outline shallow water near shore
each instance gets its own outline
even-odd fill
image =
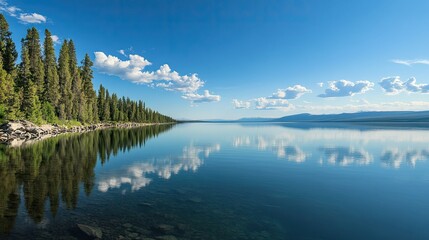
[[[84,224],[101,230],[104,239],[429,239],[429,230],[426,221],[429,217],[429,130],[408,128],[364,128],[353,126],[330,127],[314,124],[310,126],[274,124],[194,123],[127,129],[109,129],[80,134],[71,134],[52,138],[19,148],[0,147],[0,239],[93,239],[78,229],[77,224]]]

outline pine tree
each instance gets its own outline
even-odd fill
[[[41,121],[42,116],[41,115],[41,104],[37,92],[38,92],[38,88],[32,79],[31,68],[31,63],[29,55],[29,51],[25,45],[23,45],[22,56],[22,60],[20,66],[19,77],[22,85],[23,91],[23,96],[21,108],[23,113],[25,114],[25,118],[37,123]]]
[[[72,119],[72,105],[73,107],[72,98],[72,81],[69,69],[69,57],[68,42],[64,39],[60,52],[58,63],[58,68],[59,82],[61,95],[59,103],[59,118],[62,119],[68,119],[68,120]]]
[[[104,121],[111,121],[110,114],[110,105],[111,99],[109,93],[109,92],[110,91],[106,90],[105,102],[104,106],[103,117]]]
[[[43,63],[41,55],[41,50],[39,33],[35,27],[31,27],[33,28],[27,30],[27,35],[23,43],[25,47],[26,47],[28,51],[30,67],[31,77],[34,84],[37,89],[37,94],[40,99],[44,100],[44,70]]]
[[[72,40],[68,41],[69,59],[69,69],[72,80],[72,89],[73,93],[72,102],[72,118],[78,120],[82,122],[86,122],[87,118],[86,109],[86,100],[84,94],[82,81],[80,76],[79,69],[77,65],[77,60],[75,48],[74,44]]]
[[[7,73],[11,74],[15,69],[15,62],[18,56],[16,49],[15,44],[11,38],[11,33],[9,30],[9,26],[6,20],[2,14],[0,14],[0,51],[3,63],[3,68]]]
[[[104,112],[105,110],[105,88],[100,84],[98,95],[98,100],[97,98],[98,106],[98,114],[101,121],[106,121]]]
[[[86,54],[84,60],[82,61],[82,65],[80,73],[81,73],[81,77],[83,85],[83,88],[84,94],[86,98],[87,110],[88,122],[98,122],[98,117],[96,93],[95,93],[92,81],[93,77],[93,72],[91,68],[93,64],[88,54]]]
[[[110,117],[112,121],[119,121],[119,116],[118,103],[118,99],[116,93],[112,94],[110,105],[110,113],[111,117]]]
[[[10,118],[9,113],[13,108],[13,101],[15,97],[14,85],[14,81],[10,74],[7,73],[3,68],[3,63],[1,55],[0,56],[0,106],[4,109],[4,113],[6,118]],[[12,103],[12,108],[11,106]]]
[[[59,76],[58,78],[57,66],[54,47],[53,41],[51,37],[51,34],[46,28],[45,32],[44,51],[44,65],[45,77],[44,84],[45,82],[44,88],[44,92],[45,100],[53,106],[58,106],[58,104],[60,97]]]

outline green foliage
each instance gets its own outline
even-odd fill
[[[44,61],[45,81],[44,79],[45,85],[44,90],[45,100],[53,106],[57,106],[58,103],[61,96],[60,94],[59,79],[55,54],[54,45],[53,41],[51,37],[51,33],[46,29],[45,31],[44,52]]]
[[[97,95],[92,83],[93,75],[92,67],[93,63],[87,53],[79,66],[73,40],[64,40],[57,60],[51,33],[46,28],[43,46],[43,56],[39,33],[35,27],[28,29],[26,35],[21,44],[21,62],[17,68],[15,64],[17,53],[9,31],[9,26],[4,16],[0,13],[0,101],[2,118],[11,120],[20,119],[27,119],[36,123],[46,122],[72,126],[82,124],[113,121],[154,122],[173,122],[173,119],[145,107],[144,102],[132,100],[124,97],[120,98],[115,94],[109,94],[108,90],[101,85]]]
[[[2,123],[6,118],[6,107],[2,104],[0,104],[0,123]]]
[[[59,58],[58,65],[58,69],[59,81],[61,92],[59,115],[59,119],[68,120],[72,119],[72,108],[73,104],[72,99],[73,99],[72,88],[72,80],[70,72],[69,63],[69,54],[68,43],[65,39],[61,48]]]
[[[37,94],[40,100],[45,100],[44,91],[44,68],[41,53],[40,39],[39,34],[36,28],[34,27],[27,30],[27,37],[22,41],[23,47],[27,49],[29,58],[29,65],[30,77],[33,82],[37,88]]]
[[[55,108],[48,102],[44,102],[42,108],[42,115],[43,119],[49,123],[55,123],[58,119],[56,115]]]
[[[9,30],[9,26],[6,20],[3,15],[0,14],[0,53],[1,57],[3,60],[3,69],[9,74],[13,72],[15,68],[15,62],[17,58],[18,55],[16,50],[15,45],[11,37],[11,33]]]

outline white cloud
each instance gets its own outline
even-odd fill
[[[271,98],[260,97],[255,100],[255,105],[256,103],[255,109],[260,110],[289,110],[294,107],[286,100],[284,99],[269,99]]]
[[[395,60],[390,60],[394,63],[410,66],[416,64],[420,64],[429,65],[429,60],[425,59],[406,60],[398,59],[393,59]]]
[[[374,83],[365,80],[361,81],[351,82],[353,81],[344,80],[340,80],[338,81],[333,81],[329,82],[329,88],[325,89],[325,93],[323,94],[318,95],[318,96],[323,98],[334,97],[338,97],[353,96],[356,94],[361,94],[371,90],[374,85]]]
[[[124,53],[126,52],[122,49],[118,50],[119,53],[124,56],[128,56]]]
[[[269,97],[261,97],[254,99],[245,101],[243,100],[233,99],[233,104],[235,109],[247,109],[251,107],[252,101],[255,105],[255,109],[260,110],[281,110],[285,111],[290,110],[294,108],[287,100],[296,99],[307,93],[311,93],[312,91],[301,85],[296,85],[283,89],[279,89]]]
[[[429,93],[429,84],[417,84],[417,80],[413,77],[409,78],[409,80],[405,82],[401,81],[399,76],[394,76],[396,77],[390,77],[382,78],[379,83],[380,85],[386,93],[386,94],[391,95],[395,95],[405,91],[411,93]]]
[[[312,91],[303,86],[299,85],[294,85],[294,86],[286,88],[287,89],[278,89],[276,93],[273,93],[271,97],[268,98],[275,99],[296,99],[300,97],[304,94],[307,93],[311,93]]]
[[[46,16],[44,16],[38,13],[26,13],[21,11],[23,10],[15,6],[10,6],[6,0],[1,0],[0,3],[0,12],[4,12],[15,18],[16,18],[21,21],[20,22],[25,24],[30,23],[37,23],[37,24],[41,23],[45,23],[47,19]]]
[[[59,44],[60,42],[60,40],[58,36],[56,35],[52,35],[51,38],[54,44]]]
[[[204,90],[204,94],[202,95],[195,93],[186,93],[181,97],[187,100],[189,100],[194,103],[198,103],[213,102],[217,102],[221,100],[221,97],[218,95],[214,95],[210,94],[208,90]]]
[[[25,23],[45,23],[46,21],[46,17],[37,13],[21,13],[18,19]]]
[[[235,99],[234,98],[232,102],[233,104],[235,109],[249,109],[251,105],[251,101],[242,101]]]
[[[319,87],[323,87],[324,85],[324,83],[323,82],[319,82],[318,85]]]
[[[194,102],[199,102],[220,101],[220,95],[211,95],[208,91],[201,95],[196,92],[204,86],[205,82],[198,77],[197,74],[185,75],[181,75],[177,72],[172,70],[168,64],[164,64],[157,71],[145,71],[145,67],[152,64],[144,57],[137,55],[128,54],[129,60],[122,60],[115,56],[107,55],[102,52],[95,52],[95,57],[94,66],[102,72],[109,75],[116,76],[124,80],[139,84],[145,84],[162,88],[169,91],[177,91],[183,93],[183,98]]]
[[[402,81],[401,81],[399,76],[393,76],[395,77],[390,77],[382,78],[379,83],[379,84],[387,94],[392,95],[398,94],[399,93],[404,90],[404,86]]]
[[[406,83],[405,81],[405,86],[407,91],[410,92],[419,93],[417,92],[424,93],[429,93],[429,84],[418,84],[416,83],[416,79],[413,77],[411,77]]]

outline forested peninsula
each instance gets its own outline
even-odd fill
[[[25,37],[21,41],[21,61],[17,64],[18,53],[14,42],[11,37],[12,33],[9,30],[9,26],[4,16],[0,13],[0,123],[21,121],[25,120],[38,125],[49,124],[56,127],[61,126],[86,127],[92,129],[99,125],[105,126],[134,125],[141,123],[159,123],[176,122],[172,118],[146,107],[143,101],[136,101],[124,96],[118,96],[114,93],[111,93],[101,84],[97,94],[92,83],[93,75],[92,67],[93,63],[87,53],[79,66],[73,40],[63,40],[57,59],[51,32],[46,29],[44,33],[44,40],[42,45],[38,30],[34,27],[28,29]],[[3,126],[3,135],[7,132]]]

